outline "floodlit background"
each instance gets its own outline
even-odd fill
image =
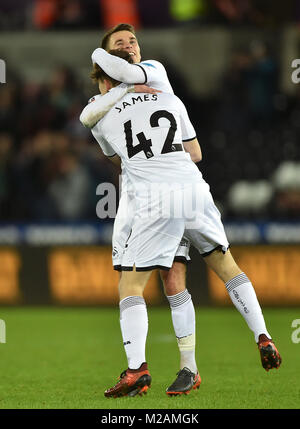
[[[296,0],[281,2],[241,0],[135,0],[0,0],[0,57],[6,62],[6,81],[0,89],[0,303],[116,304],[118,276],[111,269],[111,242],[112,220],[96,218],[96,205],[100,198],[96,193],[97,184],[110,181],[118,187],[118,173],[105,158],[90,133],[78,121],[79,116],[88,99],[98,91],[89,78],[92,51],[98,46],[106,29],[120,22],[129,22],[135,25],[144,59],[157,59],[165,65],[175,92],[186,104],[204,154],[200,167],[221,212],[233,253],[254,284],[262,303],[268,305],[300,305],[300,148],[300,84],[292,82],[292,61],[300,57],[299,40],[300,2]],[[191,249],[193,261],[188,270],[188,285],[193,294],[196,305],[228,303],[225,289]],[[158,280],[155,274],[147,293],[151,303],[165,303]]]

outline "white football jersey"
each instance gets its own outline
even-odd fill
[[[159,62],[155,60],[147,60],[133,65],[140,67],[143,71],[145,76],[145,83],[149,86],[159,90],[163,92],[171,93],[173,94],[174,92],[168,78],[166,70],[164,66]]]
[[[132,66],[135,66],[142,70],[144,75],[145,79],[144,83],[151,87],[166,93],[174,94],[173,89],[169,81],[166,70],[162,63],[158,61],[154,60],[146,60],[136,64],[131,65],[131,73],[133,69]],[[117,153],[108,143],[105,139],[102,139],[97,129],[96,125],[91,131],[94,137],[99,144],[104,154],[109,157],[113,156]],[[122,160],[122,192],[128,191],[126,170]],[[89,102],[101,97],[103,102],[103,97],[99,94],[90,99]],[[112,61],[119,58],[110,55]],[[108,100],[108,105],[110,109],[110,103]],[[136,94],[137,96],[140,94]],[[103,107],[103,111],[105,110]]]
[[[92,130],[93,134],[103,149],[106,155],[111,156],[113,152],[119,155],[126,173],[127,177],[131,184],[144,183],[191,183],[201,180],[202,176],[198,169],[192,161],[189,154],[184,151],[182,142],[196,138],[196,134],[185,107],[181,100],[173,94],[162,93],[156,94],[128,94],[119,101]]]
[[[165,68],[161,63],[155,60],[145,60],[140,63],[130,64],[126,60],[110,54],[101,48],[97,48],[92,54],[92,62],[97,64],[110,76],[117,81],[123,82],[129,84],[147,84],[165,92],[173,92],[169,82]]]

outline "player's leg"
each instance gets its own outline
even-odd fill
[[[143,296],[144,288],[154,267],[166,269],[170,269],[184,229],[184,223],[178,219],[171,220],[159,217],[147,217],[147,204],[141,206],[132,225],[132,230],[122,254],[121,265],[122,275],[119,283],[120,305],[120,322],[124,345],[128,361],[128,368],[123,374],[119,383],[107,392],[105,396],[128,395],[132,396],[137,393],[141,393],[147,390],[151,380],[145,360],[145,349],[148,327],[147,309]],[[132,385],[131,379],[134,379],[134,385]]]
[[[267,330],[260,306],[257,299],[254,289],[251,282],[238,266],[229,249],[225,254],[219,248],[203,258],[207,264],[218,276],[225,284],[230,297],[233,303],[245,319],[249,327],[253,332],[257,343],[260,335],[264,334],[270,338],[271,337]]]
[[[263,367],[267,370],[275,367],[278,368],[281,362],[281,358],[276,348],[266,327],[265,320],[253,286],[246,274],[239,268],[229,250],[225,253],[218,248],[204,258],[207,264],[219,277],[225,284],[230,297],[233,303],[237,309],[244,318],[248,326],[254,334],[255,340],[259,348]]]
[[[201,381],[195,358],[195,311],[191,296],[186,288],[186,265],[180,262],[174,262],[171,269],[167,272],[161,272],[161,276],[164,286],[164,290],[170,305],[172,320],[180,354],[180,369],[174,382],[166,389],[166,393],[170,396],[174,395],[187,394],[193,389],[199,388]]]
[[[112,239],[112,261],[114,270],[121,272],[122,255],[124,251],[127,240],[131,233],[132,224],[133,220],[133,202],[126,191],[122,192],[116,217],[114,223]]]
[[[263,365],[267,370],[270,367],[278,367],[280,363],[280,357],[276,348],[271,340],[271,337],[267,330],[262,312],[253,287],[251,282],[246,275],[237,265],[228,249],[229,245],[221,219],[221,215],[214,202],[208,186],[203,186],[201,190],[202,204],[193,224],[186,223],[185,235],[198,250],[210,268],[214,270],[218,276],[222,279],[226,286],[228,292],[233,303],[243,317],[254,334],[255,339],[259,346]]]
[[[171,269],[168,271],[161,271],[161,276],[163,283],[165,294],[169,302],[174,330],[176,337],[180,354],[180,370],[187,366],[193,373],[197,373],[197,366],[195,358],[195,311],[191,296],[186,287],[186,264],[179,262],[174,262]]]
[[[128,363],[128,369],[121,374],[120,381],[113,387],[105,391],[105,397],[132,396],[146,392],[151,383],[151,378],[146,361],[145,355],[145,351],[148,328],[148,320],[146,304],[143,297],[144,288],[150,276],[152,271],[140,272],[132,271],[123,271],[119,283],[119,289],[120,301],[119,305],[120,311],[120,324],[124,347]]]
[[[119,286],[120,301],[119,305],[120,309],[120,322],[123,340],[128,361],[128,368],[133,369],[138,369],[145,361],[145,347],[148,328],[148,321],[146,304],[143,295],[144,288],[149,278],[152,271],[141,272],[131,271],[132,272],[123,271],[120,279]]]
[[[172,266],[169,271],[160,271],[161,278],[163,282],[164,292],[169,302],[173,326],[180,354],[180,370],[176,379],[167,389],[167,394],[178,394],[187,393],[192,389],[200,386],[201,379],[197,367],[195,356],[195,332],[196,328],[195,311],[191,296],[186,287],[186,264],[189,259],[189,244],[188,240],[182,240],[178,249]]]

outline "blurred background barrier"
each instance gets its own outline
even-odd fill
[[[112,269],[110,238],[111,224],[105,227],[92,224],[84,225],[30,225],[14,228],[16,233],[12,234],[11,226],[7,226],[7,235],[3,226],[0,230],[0,304],[7,305],[118,305],[118,273]],[[253,282],[261,304],[267,306],[300,306],[299,280],[300,276],[300,224],[288,225],[274,223],[261,225],[250,223],[225,226],[231,243],[231,250],[237,262]],[[187,286],[192,294],[195,305],[231,305],[225,286],[212,271],[208,269],[196,250],[191,248],[192,261],[187,268]],[[163,291],[158,272],[153,273],[145,291],[145,298],[150,305],[162,305],[167,303]],[[271,229],[271,242],[266,231]],[[288,239],[293,233],[293,240]]]
[[[100,197],[95,193],[98,184],[110,182],[119,190],[119,173],[103,155],[90,133],[79,121],[80,111],[98,90],[90,81],[91,53],[98,45],[107,28],[120,22],[132,22],[136,27],[143,59],[157,59],[164,64],[174,91],[185,103],[202,148],[203,159],[199,166],[222,215],[233,253],[254,284],[263,305],[299,305],[300,226],[300,84],[292,81],[293,60],[300,58],[300,0],[282,2],[251,0],[108,0],[0,0],[0,63],[5,65],[5,82],[0,85],[0,304],[112,305],[117,303],[117,274],[112,270],[110,252],[112,228],[112,220],[97,218],[96,207]],[[187,272],[187,284],[192,293],[196,305],[227,305],[225,290],[192,248],[192,261]],[[147,289],[147,299],[154,304],[165,304],[159,277],[156,273]]]
[[[0,305],[7,305],[114,305],[118,305],[118,282],[119,276],[117,272],[113,270],[111,262],[111,247],[77,246],[52,246],[48,247],[23,248],[0,247]],[[153,305],[161,303],[162,299],[157,273],[154,272],[150,279],[145,292],[145,298]]]

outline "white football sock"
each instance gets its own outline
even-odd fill
[[[128,362],[128,368],[133,369],[138,369],[144,361],[146,363],[145,352],[146,341],[148,330],[148,320],[146,304],[143,297],[138,296],[129,296],[120,301],[119,305],[120,309],[120,323],[124,346]]]
[[[258,343],[259,335],[264,333],[268,338],[272,338],[271,337],[267,330],[261,308],[257,299],[256,294],[251,282],[245,274],[241,273],[230,280],[226,283],[226,287],[231,299],[233,303],[240,313],[244,318],[247,323],[249,328],[253,331],[255,338],[256,343]]]
[[[171,313],[173,325],[180,353],[180,369],[186,367],[196,374],[197,370],[197,365],[195,359],[195,309],[190,295],[187,289],[175,295],[167,296],[171,309]]]

